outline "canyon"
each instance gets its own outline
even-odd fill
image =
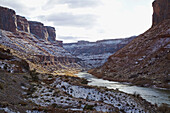
[[[135,39],[126,46],[118,51],[108,58],[108,61],[102,66],[95,69],[90,70],[89,72],[98,77],[99,77],[110,80],[119,81],[123,81],[130,82],[137,85],[144,86],[154,86],[159,87],[170,88],[169,82],[170,82],[169,74],[170,72],[169,68],[170,66],[170,57],[169,59],[170,53],[169,49],[170,47],[170,23],[169,4],[168,0],[155,0],[153,4],[154,13],[153,14],[153,24],[151,28],[144,33],[135,38]]]
[[[55,28],[50,26],[44,26],[44,24],[40,22],[33,21],[29,21],[24,17],[17,15],[16,14],[14,10],[2,7],[0,7],[0,38],[0,47],[4,50],[9,50],[11,54],[27,62],[29,65],[30,70],[32,70],[36,69],[37,72],[42,73],[50,73],[58,74],[56,73],[73,75],[72,72],[74,73],[77,71],[81,70],[81,66],[77,63],[80,59],[72,55],[68,52],[62,47],[62,41],[56,40]],[[8,67],[11,67],[9,62],[8,59],[1,61],[1,64],[5,64],[4,63],[8,64]],[[15,66],[12,67],[15,68]]]
[[[133,37],[117,39],[99,40],[95,42],[83,41],[79,41],[76,43],[65,43],[63,44],[63,48],[65,49],[73,55],[80,59],[82,60],[79,62],[85,69],[83,70],[86,70],[94,68],[101,66],[106,62],[108,57],[117,51],[125,46],[135,38],[137,37],[135,36],[131,36]]]
[[[169,84],[170,62],[170,31],[169,0],[155,0],[153,3],[154,14],[153,12],[153,23],[151,28],[141,35],[122,39],[116,39],[100,40],[95,42],[79,41],[76,43],[64,43],[60,40],[56,40],[55,28],[51,26],[45,26],[43,23],[35,21],[29,21],[24,17],[16,14],[14,10],[0,6],[0,112],[15,113],[45,113],[43,112],[52,113],[67,113],[82,112],[96,113],[100,112],[129,113],[131,112],[136,113],[160,113],[169,113],[169,104],[164,104],[158,105],[149,102],[141,97],[141,95],[135,92],[133,93],[129,93],[123,92],[117,88],[110,89],[102,86],[106,83],[113,84],[110,81],[118,81],[131,87],[132,84],[148,87],[170,88]],[[92,76],[91,79],[94,79],[101,84],[100,87],[93,85],[89,85],[90,81],[85,77]],[[85,70],[99,78],[96,78],[86,72],[78,73]],[[109,81],[105,81],[103,79],[111,80]]]

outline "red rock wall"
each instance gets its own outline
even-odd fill
[[[52,42],[56,41],[56,37],[55,28],[50,26],[45,26],[47,30],[49,36],[48,37],[48,41]]]
[[[0,6],[0,29],[6,30],[7,31],[16,32],[17,30],[16,15],[15,11],[11,9],[5,8]]]
[[[153,26],[158,24],[164,20],[169,19],[170,19],[170,9],[169,8],[170,4],[170,0],[155,0],[153,3],[153,12],[154,10],[153,17]]]
[[[30,33],[29,23],[28,22],[26,18],[18,15],[16,16],[17,18],[17,26],[18,30],[24,31]]]
[[[35,35],[37,35],[35,36],[39,39],[42,39],[47,40],[48,38],[48,33],[46,28],[42,23],[34,21],[28,21],[30,26],[30,32]]]

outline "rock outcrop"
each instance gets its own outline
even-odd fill
[[[0,6],[0,29],[7,30],[7,31],[16,32],[17,30],[16,15],[15,11],[11,9],[5,8]]]
[[[30,32],[35,35],[38,39],[42,39],[47,40],[49,35],[48,34],[47,30],[43,23],[34,21],[28,21],[30,26]]]
[[[38,39],[42,39],[47,41],[47,40],[51,42],[57,43],[56,41],[56,37],[55,28],[50,26],[44,26],[44,24],[40,22],[32,21],[28,21],[25,17],[18,15],[17,16],[14,10],[3,7],[0,6],[0,29],[8,31],[15,32],[18,30],[18,31],[22,31],[34,34]]]
[[[153,17],[153,26],[156,25],[164,20],[169,19],[170,19],[170,1],[168,0],[155,0],[153,3],[153,12],[154,10]]]
[[[165,17],[169,15],[162,15],[166,12],[167,8],[168,7],[165,6],[169,4],[168,0],[157,0],[153,3],[154,5],[154,15],[158,17],[155,18],[153,15],[153,21],[154,19],[153,25],[150,29],[136,38],[126,46],[118,51],[108,58],[108,61],[102,66],[95,69],[88,71],[91,73],[99,77],[101,77],[105,79],[120,81],[127,81],[137,85],[146,86],[151,86],[155,85],[159,87],[170,88],[170,84],[169,86],[170,80],[169,76],[170,70],[170,50],[170,19],[167,17]]]
[[[88,69],[91,68],[97,67],[102,65],[106,62],[108,57],[126,45],[136,37],[137,36],[133,36],[129,38],[116,39],[102,40],[100,40],[95,42],[83,41],[79,41],[76,43],[65,43],[63,47],[72,54],[76,56],[81,59],[82,59],[81,63],[85,65],[83,66]]]
[[[45,26],[46,30],[47,28],[48,36],[48,41],[52,42],[56,41],[56,37],[55,28],[50,26]]]
[[[17,18],[17,29],[21,31],[24,31],[30,33],[29,23],[28,22],[26,18],[18,15],[16,16]]]
[[[54,74],[61,73],[67,75],[71,72],[81,69],[81,66],[77,63],[81,59],[79,59],[74,56],[73,56],[63,48],[61,47],[63,42],[59,42],[55,41],[55,28],[49,26],[47,27],[43,25],[43,23],[33,21],[29,21],[28,22],[26,18],[20,16],[16,16],[15,11],[12,10],[7,8],[1,7],[0,8],[0,48],[5,49],[3,50],[8,50],[11,52],[9,56],[6,56],[6,52],[4,55],[2,52],[0,59],[0,66],[3,66],[4,62],[7,62],[7,65],[9,65],[10,69],[16,70],[10,66],[10,63],[13,67],[13,64],[12,64],[14,60],[10,61],[10,59],[4,59],[6,61],[3,61],[4,56],[5,57],[13,56],[22,60],[29,64],[30,65],[25,67],[30,67],[30,70],[36,69],[38,73],[45,73]],[[24,69],[24,66],[23,66],[19,64],[19,68],[20,67]],[[15,61],[19,63],[21,62],[23,61]]]
[[[59,40],[56,41],[59,46],[62,47],[63,47],[63,41]]]

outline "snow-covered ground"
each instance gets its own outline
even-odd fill
[[[105,88],[92,87],[88,86],[78,85],[71,84],[68,82],[63,81],[63,78],[57,77],[55,81],[47,86],[43,83],[35,88],[37,88],[37,89],[32,95],[32,97],[28,99],[39,105],[44,106],[48,106],[53,105],[64,108],[72,110],[76,110],[80,111],[84,110],[87,105],[92,107],[93,109],[97,111],[108,112],[114,112],[117,108],[117,110],[126,112],[127,113],[145,113],[149,112],[144,104],[145,104],[146,101],[139,98],[139,100],[131,95],[121,92],[117,90],[109,90]]]

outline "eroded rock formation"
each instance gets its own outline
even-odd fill
[[[27,21],[26,17],[16,16],[15,11],[12,10],[7,8],[1,7],[0,8],[0,48],[11,51],[11,56],[17,57],[18,58],[28,63],[30,68],[30,70],[36,69],[38,73],[48,73],[52,74],[61,73],[63,74],[72,72],[81,69],[81,66],[76,63],[80,60],[74,56],[73,56],[63,48],[60,46],[62,46],[62,42],[60,43],[56,41],[55,40],[56,35],[55,34],[55,28],[49,26],[47,27],[44,26],[43,23],[32,21]],[[4,62],[3,57],[6,57],[5,54],[0,54],[2,55],[2,62],[0,57],[0,66],[3,66]],[[10,62],[10,59],[7,59],[7,63]],[[14,68],[9,68],[12,69]]]
[[[47,41],[47,40],[51,42],[57,43],[56,41],[56,37],[55,28],[50,26],[44,26],[44,24],[40,22],[32,21],[28,21],[25,17],[18,15],[17,16],[14,10],[3,7],[0,6],[0,29],[6,30],[7,31],[16,32],[18,29],[18,31],[22,31],[34,34],[37,38],[38,39],[42,39]],[[59,44],[60,46],[60,43]]]
[[[7,31],[16,32],[17,28],[16,18],[16,14],[14,10],[6,8],[0,6],[0,29],[7,30]]]
[[[170,46],[170,22],[167,5],[169,5],[169,0],[156,0],[153,4],[154,11],[153,18],[153,26],[148,30],[144,33],[140,35],[131,42],[126,46],[109,57],[107,62],[102,66],[93,70],[89,71],[90,72],[95,75],[106,79],[113,80],[131,82],[134,84],[144,86],[150,86],[155,85],[159,87],[161,87],[170,88],[169,82],[170,82],[169,76],[170,70],[169,71],[170,63],[170,50],[169,52]]]
[[[18,15],[16,16],[17,18],[17,29],[23,31],[30,33],[29,23],[28,22],[26,18]]]
[[[108,57],[117,51],[122,48],[130,42],[135,38],[137,37],[135,36],[131,36],[133,37],[118,39],[113,39],[103,40],[99,40],[95,42],[83,41],[79,41],[76,43],[65,43],[63,47],[72,54],[76,56],[81,59],[82,59],[82,64],[84,64],[84,67],[88,69],[98,67],[102,65],[106,62]]]
[[[156,25],[164,20],[169,19],[170,19],[170,8],[169,10],[170,5],[170,1],[168,0],[155,0],[153,3],[153,12],[154,10],[153,17],[153,26]]]
[[[47,28],[48,36],[48,41],[53,42],[57,39],[56,38],[55,28],[50,26],[45,26],[46,30]]]
[[[48,38],[48,33],[46,28],[43,23],[34,21],[29,21],[30,28],[30,32],[35,35],[38,39],[42,39],[47,40]]]

